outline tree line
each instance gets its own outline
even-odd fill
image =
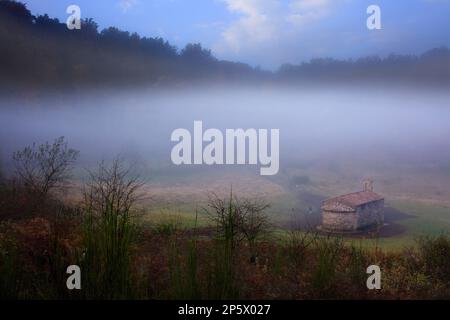
[[[317,81],[333,81],[388,80],[450,83],[450,50],[445,47],[433,49],[419,56],[411,55],[391,55],[385,58],[376,56],[345,60],[326,58],[315,59],[297,65],[287,64],[283,65],[275,72],[265,71],[243,63],[220,60],[214,57],[210,50],[204,48],[198,43],[190,43],[180,50],[163,38],[157,37],[145,37],[112,27],[101,30],[92,18],[82,20],[80,30],[69,30],[65,23],[46,15],[33,15],[23,3],[9,0],[0,0],[0,84],[4,85],[61,86],[67,87],[78,86],[144,84],[158,85],[191,83],[197,81],[219,82],[242,81],[308,82]]]
[[[198,43],[189,43],[181,50],[160,37],[142,37],[137,34],[110,27],[100,31],[96,22],[92,19],[82,19],[80,30],[69,30],[65,23],[45,15],[33,16],[24,3],[7,0],[0,0],[0,82],[57,86],[85,85],[87,86],[104,84],[151,83],[155,84],[199,80],[204,78],[222,80],[249,78],[263,74],[246,64],[219,60]]]

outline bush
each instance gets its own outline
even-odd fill
[[[422,236],[418,240],[419,253],[423,261],[425,268],[425,273],[433,278],[446,284],[446,286],[450,288],[450,235],[441,235],[437,237]]]
[[[136,227],[131,218],[131,209],[137,198],[137,190],[141,186],[136,177],[129,176],[131,170],[124,168],[122,161],[115,160],[109,168],[102,162],[99,166],[98,171],[91,174],[91,180],[84,193],[84,205],[86,214],[85,218],[83,238],[84,250],[80,258],[84,287],[82,291],[86,298],[109,299],[122,299],[131,297],[132,278],[130,274],[130,267],[132,255],[132,245],[136,235]]]
[[[333,294],[332,293],[331,289],[334,283],[337,268],[340,256],[344,246],[342,237],[333,237],[318,237],[315,242],[314,249],[317,254],[317,263],[316,268],[313,274],[312,284],[313,288],[313,293],[321,297]]]
[[[0,300],[9,299],[15,299],[20,298],[20,290],[18,265],[17,246],[16,242],[10,231],[11,228],[9,224],[5,223],[1,223],[0,226]]]
[[[25,187],[32,193],[36,194],[44,200],[50,191],[56,188],[63,187],[67,184],[73,164],[78,156],[79,152],[73,149],[69,149],[63,137],[58,137],[51,145],[47,142],[38,146],[34,144],[14,153],[13,158],[15,163],[16,173],[18,177]]]

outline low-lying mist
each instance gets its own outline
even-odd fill
[[[188,173],[217,173],[225,167],[198,168],[172,165],[170,152],[175,143],[170,140],[171,132],[178,128],[185,128],[192,132],[194,119],[203,121],[204,130],[210,128],[224,129],[247,128],[280,129],[280,175],[305,174],[314,179],[314,171],[318,178],[324,172],[332,173],[335,183],[352,179],[356,181],[366,175],[375,175],[388,185],[389,175],[393,179],[417,177],[428,174],[444,179],[450,172],[450,109],[448,105],[450,93],[440,91],[375,88],[284,88],[276,87],[222,88],[213,87],[191,90],[157,90],[153,89],[122,92],[103,91],[96,94],[53,96],[37,99],[19,99],[1,103],[0,114],[0,150],[3,168],[10,168],[11,153],[34,142],[39,143],[50,141],[59,136],[65,136],[70,147],[80,150],[79,167],[90,167],[102,159],[109,159],[118,154],[137,162],[144,176],[172,176],[174,182]],[[448,193],[448,185],[440,181],[437,187]]]

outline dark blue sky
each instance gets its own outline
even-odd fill
[[[98,22],[101,28],[113,26],[145,36],[161,36],[181,48],[188,42],[199,42],[211,49],[218,58],[241,61],[271,69],[278,67],[281,63],[297,63],[316,57],[350,58],[376,54],[385,55],[393,52],[401,54],[410,53],[417,54],[434,47],[445,45],[450,47],[450,0],[250,0],[52,0],[23,0],[34,14],[47,14],[65,21],[67,17],[66,9],[69,4],[78,4],[82,11],[82,18],[91,17]],[[370,4],[380,5],[381,11],[382,30],[368,30],[366,26],[367,15],[366,10]]]

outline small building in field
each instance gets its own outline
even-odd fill
[[[332,232],[342,232],[342,233],[362,231],[382,226],[384,222],[384,198],[373,191],[373,185],[372,181],[364,181],[364,190],[357,192],[336,197],[324,201],[322,205],[322,230]]]

